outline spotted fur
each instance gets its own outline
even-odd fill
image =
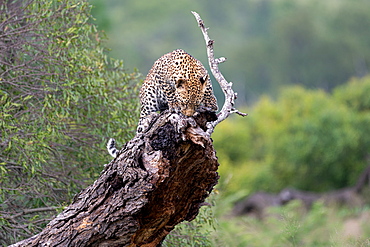
[[[173,112],[181,113],[187,116],[193,116],[198,111],[217,111],[217,103],[213,91],[210,79],[208,74],[202,63],[180,48],[164,55],[155,62],[148,74],[140,90],[140,99],[141,105],[140,120],[138,128],[138,132],[144,130],[148,125],[144,118],[152,112],[162,111],[168,109]]]
[[[107,144],[107,146],[106,146],[108,151],[111,156],[115,158],[117,156],[118,152],[118,150],[116,148],[115,143],[116,145],[115,139],[111,138],[110,138]]]
[[[140,90],[140,102],[141,104],[140,119],[137,131],[141,132],[149,126],[149,121],[147,117],[150,113],[159,111],[160,112],[168,109],[173,112],[181,113],[187,116],[192,116],[197,112],[201,112],[208,111],[213,112],[217,111],[217,102],[213,92],[210,78],[207,71],[202,63],[181,49],[177,49],[160,57],[154,64],[148,74]],[[118,152],[115,146],[115,139],[110,139],[107,145],[107,149],[111,156],[116,157]]]

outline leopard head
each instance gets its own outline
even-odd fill
[[[184,115],[189,116],[193,116],[200,105],[202,101],[206,87],[206,82],[208,79],[208,74],[203,76],[186,79],[181,78],[175,81],[175,96],[179,104],[180,110]]]

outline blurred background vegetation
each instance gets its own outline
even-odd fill
[[[286,187],[322,192],[354,185],[360,174],[369,164],[370,148],[370,17],[370,1],[366,0],[233,0],[229,1],[213,0],[169,0],[147,1],[142,0],[110,1],[91,0],[93,20],[90,16],[87,2],[71,0],[64,2],[49,0],[36,3],[27,10],[36,15],[31,21],[37,22],[40,16],[47,20],[55,13],[62,13],[57,21],[39,22],[44,39],[35,41],[46,45],[51,52],[48,59],[37,61],[33,67],[43,71],[54,71],[53,76],[28,81],[33,85],[40,86],[43,93],[35,95],[26,82],[26,90],[5,81],[16,77],[7,73],[10,63],[3,60],[0,70],[1,102],[4,106],[1,118],[1,189],[0,193],[1,219],[0,244],[5,244],[36,233],[48,222],[40,220],[52,216],[39,213],[22,215],[22,224],[14,223],[22,209],[67,205],[74,194],[97,177],[104,163],[109,162],[109,156],[103,149],[107,137],[116,137],[121,144],[132,136],[137,117],[137,91],[140,81],[150,68],[155,60],[164,54],[178,48],[182,48],[200,60],[208,67],[203,37],[190,11],[197,11],[210,28],[209,34],[215,41],[215,54],[229,58],[220,68],[227,79],[233,82],[238,95],[237,107],[250,115],[245,118],[233,116],[216,127],[213,137],[220,164],[220,182],[210,202],[214,207],[204,209],[194,222],[181,224],[166,242],[167,246],[370,246],[370,230],[366,223],[370,218],[369,206],[353,209],[329,208],[319,203],[309,212],[302,212],[296,202],[272,211],[272,215],[280,215],[261,221],[245,217],[231,218],[229,214],[233,203],[257,191],[277,192]],[[1,33],[18,27],[4,25],[7,15],[2,15]],[[36,48],[25,44],[23,53],[38,54]],[[223,105],[223,95],[213,79],[219,104]],[[14,60],[19,63],[30,58],[25,56]],[[13,227],[20,227],[23,231],[15,231]],[[53,53],[61,48],[63,52]]]
[[[92,4],[97,6],[92,11],[99,29],[104,30],[108,35],[108,46],[112,49],[109,55],[124,60],[127,68],[137,68],[144,74],[149,70],[155,60],[163,54],[181,47],[207,65],[206,54],[203,43],[203,38],[190,11],[197,11],[211,28],[210,35],[215,41],[215,53],[219,56],[224,56],[230,60],[221,66],[225,77],[234,82],[239,95],[238,105],[256,102],[261,94],[277,95],[281,86],[297,84],[310,88],[321,88],[329,91],[336,86],[344,83],[354,76],[361,77],[368,73],[370,52],[370,38],[369,34],[370,18],[368,14],[370,7],[370,2],[366,0],[335,0],[329,1],[307,0],[233,0],[229,1],[213,0],[180,0],[176,1],[164,0],[148,2],[144,0],[113,0],[107,1],[91,0]]]

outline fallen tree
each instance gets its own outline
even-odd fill
[[[370,166],[368,166],[361,174],[354,186],[344,188],[321,193],[317,193],[289,188],[283,189],[280,193],[276,194],[262,192],[258,192],[249,196],[245,199],[236,203],[233,209],[233,215],[237,216],[244,215],[252,215],[261,219],[265,216],[267,207],[280,206],[284,205],[294,200],[300,200],[303,206],[308,210],[311,208],[312,204],[318,201],[321,201],[327,205],[331,205],[352,207],[356,207],[364,205],[368,196],[370,185]]]
[[[185,220],[190,221],[196,217],[200,208],[209,194],[217,183],[219,177],[217,172],[218,164],[210,135],[217,124],[225,119],[233,112],[246,116],[233,108],[236,95],[231,88],[232,84],[226,81],[218,69],[218,65],[226,59],[215,59],[213,55],[213,41],[209,39],[207,31],[199,15],[193,12],[206,40],[208,58],[212,72],[225,94],[225,103],[221,111],[216,115],[207,112],[199,113],[194,117],[189,117],[165,111],[160,114],[152,113],[150,127],[142,133],[137,134],[132,140],[125,144],[115,159],[105,166],[99,177],[94,183],[76,195],[71,205],[67,207],[38,234],[30,238],[17,243],[11,246],[160,246],[167,234],[179,223]]]

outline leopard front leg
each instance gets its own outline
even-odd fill
[[[147,115],[144,117],[140,117],[139,122],[137,129],[137,133],[141,133],[148,129],[154,117],[158,115],[158,113],[156,112],[151,112],[151,113]]]
[[[156,87],[154,86],[157,82],[147,79],[149,80],[144,81],[144,83],[140,91],[140,102],[141,106],[140,113],[140,118],[137,129],[137,133],[141,133],[142,132],[149,127],[150,122],[152,118],[150,116],[152,112],[156,112],[160,110],[160,106],[158,100],[157,101],[158,95],[158,91]]]
[[[179,103],[176,97],[176,88],[174,82],[170,80],[166,80],[161,83],[162,87],[162,91],[163,99],[165,99],[168,106],[168,109],[172,112],[174,112],[179,113],[181,110]]]
[[[145,97],[141,97],[141,106],[140,117],[137,129],[137,133],[141,133],[142,132],[148,128],[152,119],[154,115],[159,114],[156,112],[160,110],[156,99],[148,99],[148,97],[144,96]]]

